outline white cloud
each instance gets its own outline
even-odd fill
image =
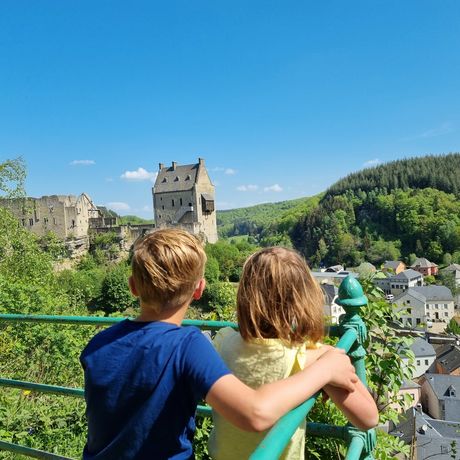
[[[107,207],[115,211],[127,211],[131,209],[129,205],[127,203],[121,202],[110,202],[106,204]]]
[[[224,174],[229,175],[235,175],[237,172],[237,170],[233,168],[229,168],[219,167],[219,166],[211,169],[211,171],[216,172],[224,172]]]
[[[452,122],[445,122],[441,124],[441,125],[437,127],[426,131],[419,136],[422,138],[427,138],[439,136],[444,135],[450,133],[455,130]]]
[[[120,177],[125,180],[130,181],[140,181],[151,180],[153,183],[156,178],[158,173],[156,172],[149,172],[145,169],[141,167],[134,171],[125,171]]]
[[[69,163],[69,164],[73,166],[81,165],[84,166],[94,165],[95,163],[95,161],[93,160],[74,160]]]
[[[264,187],[264,191],[267,192],[279,192],[283,191],[283,188],[278,184],[274,184],[274,185],[266,187]]]
[[[383,162],[379,159],[377,158],[375,159],[369,160],[364,163],[363,166],[366,167],[372,167],[380,164]]]
[[[231,168],[227,168],[226,170],[225,168],[225,174],[228,175],[235,175],[237,171],[236,170]]]
[[[152,205],[145,205],[144,207],[143,205],[142,211],[149,212],[153,212],[153,208]]]
[[[241,185],[236,188],[237,191],[246,192],[250,192],[258,190],[258,186],[253,184],[249,184],[247,185]]]

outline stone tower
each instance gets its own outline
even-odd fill
[[[214,187],[207,172],[203,159],[199,158],[198,164],[180,165],[173,161],[169,168],[160,162],[158,175],[153,188],[153,204],[156,224],[156,228],[175,227],[182,228],[195,235],[202,237],[208,242],[213,243],[217,242],[217,231]]]

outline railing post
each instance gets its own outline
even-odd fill
[[[344,308],[346,313],[340,321],[339,328],[342,335],[351,328],[356,332],[357,337],[348,354],[356,370],[356,372],[361,381],[367,386],[365,363],[366,352],[364,345],[367,338],[367,329],[365,324],[360,315],[361,308],[367,305],[368,300],[364,293],[361,285],[355,277],[347,276],[342,282],[339,288],[339,294],[336,303]],[[349,433],[350,439],[350,447],[346,459],[373,460],[372,452],[376,444],[376,433],[374,429],[363,431],[350,427]],[[359,455],[355,456],[359,449],[361,448]]]
[[[346,313],[341,320],[339,325],[341,336],[349,329],[354,329],[357,334],[357,339],[351,348],[348,354],[356,369],[357,375],[365,385],[367,385],[365,369],[365,360],[366,352],[363,345],[367,337],[367,329],[360,315],[360,311],[362,307],[367,305],[368,300],[363,291],[361,284],[354,277],[348,276],[340,283],[339,292],[339,297],[336,301],[337,304],[343,307]]]

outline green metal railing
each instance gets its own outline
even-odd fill
[[[359,314],[360,308],[367,304],[367,300],[358,281],[348,276],[340,285],[338,304],[342,305],[346,312],[339,325],[329,328],[329,335],[340,337],[336,346],[345,350],[351,358],[360,379],[366,384],[365,367],[364,359],[366,354],[363,345],[367,333],[366,328]],[[319,394],[319,392],[305,402],[282,417],[272,428],[251,456],[249,460],[274,460],[279,458],[293,434],[314,405]],[[350,426],[336,426],[314,423],[307,423],[307,433],[312,436],[331,437],[344,440],[349,444],[346,460],[373,460],[372,454],[376,440],[375,430],[362,431]],[[0,314],[0,322],[20,323],[24,322],[108,326],[124,320],[124,317],[94,317],[6,314]],[[84,398],[84,389],[73,388],[9,379],[0,378],[0,386],[53,394]],[[66,457],[36,449],[7,442],[0,440],[0,449],[35,458],[50,460],[73,460]],[[238,328],[234,322],[185,320],[183,326],[195,326],[205,330],[214,331],[224,327]],[[197,409],[197,416],[211,416],[211,407],[199,405]]]

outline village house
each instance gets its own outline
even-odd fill
[[[435,419],[450,421],[460,422],[460,376],[455,376],[439,374],[425,374],[422,382],[420,382],[422,387],[422,404],[424,409],[429,415]]]
[[[386,295],[392,295],[396,296],[400,294],[410,288],[418,286],[423,286],[423,276],[418,272],[411,269],[408,269],[393,275],[387,274],[387,277],[383,278],[375,278],[374,281],[375,285],[382,289]]]
[[[460,376],[460,347],[458,339],[456,343],[446,344],[441,347],[437,349],[437,358],[435,362],[435,368],[437,373],[442,374]]]
[[[424,258],[417,258],[411,266],[412,269],[421,273],[422,275],[427,276],[434,276],[438,274],[438,265],[435,264],[429,261],[428,259]]]
[[[324,315],[330,319],[331,324],[338,324],[341,315],[345,314],[345,311],[342,306],[339,305],[335,302],[338,297],[338,288],[333,284],[326,283],[322,283],[320,286],[323,292],[324,296]]]
[[[411,408],[402,416],[398,425],[390,431],[390,434],[405,442],[407,445],[411,446],[411,458],[419,460],[460,460],[460,449],[456,446],[460,446],[460,423],[450,421],[436,420],[423,413],[419,405],[415,408]],[[397,458],[408,458],[406,457],[401,457],[397,454]]]
[[[214,188],[207,172],[203,159],[199,158],[198,164],[179,165],[174,160],[169,167],[160,162],[157,177],[153,189],[153,202],[156,228],[177,227],[182,228],[210,243],[214,243],[218,240]]]
[[[427,341],[420,337],[416,337],[410,348],[414,355],[412,378],[417,379],[428,371],[435,361],[436,357],[436,353],[434,347]],[[401,356],[402,365],[407,367],[409,364],[409,360],[406,356]]]
[[[452,293],[447,287],[432,285],[430,286],[420,286],[412,287],[403,292],[394,299],[394,303],[407,312],[402,315],[403,322],[407,325],[414,327],[425,325],[430,322],[439,322],[448,323],[450,319],[454,316],[454,305]]]
[[[405,270],[406,270],[406,265],[401,261],[385,261],[385,262],[382,268],[382,271],[391,273],[396,274],[398,274]]]

